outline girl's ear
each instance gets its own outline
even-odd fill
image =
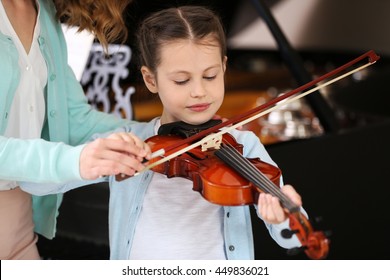
[[[154,74],[152,73],[148,67],[144,66],[141,67],[141,71],[143,78],[144,82],[149,91],[153,93],[157,93],[158,91],[157,85]]]
[[[227,60],[228,59],[227,56],[224,56],[223,61],[223,68],[224,74],[226,72]]]

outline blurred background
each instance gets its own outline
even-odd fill
[[[226,76],[226,98],[219,114],[227,118],[243,113],[330,71],[371,50],[375,51],[381,58],[373,65],[298,101],[282,107],[248,124],[244,128],[254,131],[266,146],[267,150],[283,172],[285,182],[294,185],[303,198],[304,207],[309,214],[314,228],[329,233],[330,245],[329,259],[386,259],[390,257],[387,230],[390,189],[387,173],[390,150],[387,145],[390,141],[390,94],[386,84],[390,77],[389,59],[390,51],[390,2],[381,0],[320,0],[160,1],[133,1],[125,12],[130,35],[126,45],[111,44],[109,57],[104,56],[100,45],[88,34],[68,35],[70,58],[78,57],[70,62],[78,75],[90,102],[97,109],[140,121],[148,121],[161,113],[161,105],[154,95],[148,94],[138,72],[134,34],[139,20],[149,13],[166,7],[187,4],[206,5],[216,11],[222,18],[228,37],[228,68]],[[104,183],[67,192],[60,210],[57,238],[50,240],[40,237],[39,248],[44,259],[108,259],[108,187]],[[253,226],[257,259],[307,259],[305,254],[288,255],[284,249],[278,247],[268,235],[262,222],[253,217]]]

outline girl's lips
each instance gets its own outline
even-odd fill
[[[203,104],[197,104],[190,106],[188,106],[189,109],[193,111],[200,112],[206,110],[210,107],[210,104],[209,103],[205,104],[207,103]]]

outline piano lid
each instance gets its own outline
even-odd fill
[[[376,0],[342,0],[267,0],[273,15],[293,47],[297,50],[352,52],[358,53],[373,49],[382,55],[390,55],[390,36],[385,35],[390,32],[390,1]],[[255,10],[251,1],[241,1],[229,32],[229,47],[235,49],[277,49],[276,43],[267,26]]]

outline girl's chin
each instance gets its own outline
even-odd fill
[[[208,113],[207,115],[199,116],[201,115],[195,116],[189,116],[186,118],[182,118],[181,120],[177,119],[178,120],[169,121],[172,122],[181,121],[191,125],[200,125],[205,123],[212,119],[214,119],[215,114],[214,113],[211,117]],[[162,122],[164,121],[162,118]],[[173,119],[175,119],[174,117]]]
[[[201,125],[209,121],[210,120],[212,119],[210,118],[211,119],[199,120],[193,120],[183,121],[191,125]]]

